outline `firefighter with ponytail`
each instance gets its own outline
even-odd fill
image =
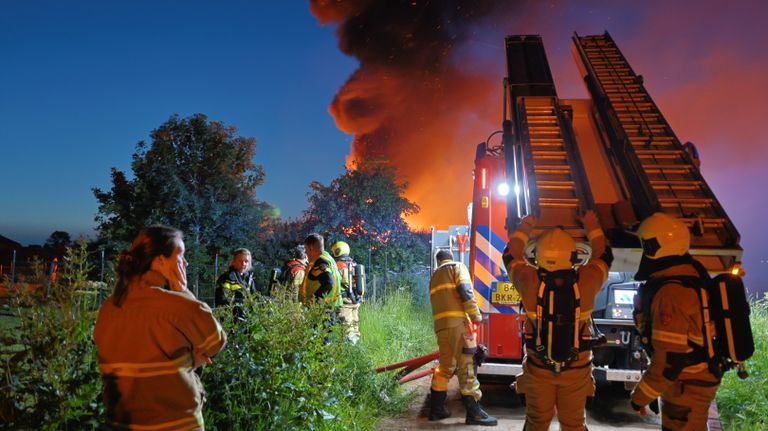
[[[556,410],[561,429],[565,431],[586,430],[585,406],[588,398],[594,395],[595,386],[592,376],[592,346],[597,342],[591,320],[595,298],[607,278],[612,256],[605,237],[594,211],[588,211],[580,220],[593,249],[589,263],[579,265],[576,245],[570,234],[559,228],[544,230],[534,241],[535,268],[525,260],[524,253],[530,236],[537,224],[536,218],[530,215],[523,218],[511,236],[503,257],[510,278],[520,295],[527,318],[525,324],[525,355],[522,374],[517,376],[515,384],[516,391],[526,402],[526,415],[525,430],[530,431],[547,431]]]
[[[211,360],[226,344],[226,335],[207,304],[198,300],[187,288],[185,249],[181,231],[166,226],[152,226],[139,233],[128,250],[121,253],[118,260],[116,285],[111,296],[100,308],[93,335],[98,351],[99,366],[103,384],[103,398],[106,409],[107,429],[169,430],[174,429],[196,430],[204,428],[202,408],[205,394],[200,378],[195,370],[206,364],[212,364]]]

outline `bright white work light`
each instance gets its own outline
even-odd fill
[[[504,182],[500,183],[497,187],[497,191],[500,196],[506,196],[509,194],[510,188],[508,184]]]

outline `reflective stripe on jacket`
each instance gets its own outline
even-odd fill
[[[474,321],[478,321],[482,318],[471,288],[471,279],[465,265],[459,262],[448,261],[441,264],[432,276],[430,283],[430,300],[432,308],[434,324],[436,332],[443,329],[465,324],[468,318]]]
[[[323,251],[321,255],[313,262],[309,264],[301,289],[302,301],[307,304],[314,298],[316,293],[322,286],[321,280],[325,273],[329,273],[331,281],[331,289],[324,295],[323,300],[327,305],[335,307],[341,307],[343,303],[341,295],[341,278],[336,263],[327,251]]]

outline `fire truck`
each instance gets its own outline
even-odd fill
[[[633,328],[632,311],[637,284],[632,278],[642,256],[639,242],[634,232],[642,219],[660,210],[685,221],[692,231],[691,254],[712,273],[737,271],[742,254],[739,234],[701,174],[695,147],[679,140],[644,86],[642,76],[635,73],[609,33],[600,35],[572,37],[572,51],[590,98],[586,99],[559,99],[540,35],[513,35],[505,38],[507,74],[504,84],[504,117],[501,130],[476,148],[469,240],[468,266],[472,275],[475,295],[485,318],[478,331],[478,341],[488,347],[488,359],[479,370],[480,377],[511,377],[521,372],[524,315],[518,295],[503,266],[502,255],[508,237],[522,217],[532,213],[540,221],[531,238],[545,229],[559,226],[575,238],[582,259],[588,259],[590,251],[578,218],[585,210],[595,210],[616,256],[608,280],[599,293],[593,315],[596,326],[606,337],[606,344],[594,349],[595,380],[623,382],[628,387],[638,382],[647,361]],[[459,251],[460,233],[448,231],[447,247]]]

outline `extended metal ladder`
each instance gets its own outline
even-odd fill
[[[538,216],[540,226],[561,226],[567,230],[580,231],[579,215],[589,206],[582,178],[578,173],[581,164],[578,158],[578,152],[569,137],[568,127],[555,97],[528,96],[520,98],[518,113],[521,118],[519,122],[520,143],[524,148],[523,154],[528,155],[527,166],[528,187],[531,195],[532,212]]]
[[[726,259],[720,263],[725,267],[740,259],[739,234],[699,171],[643,85],[642,76],[635,74],[608,32],[597,36],[574,36],[573,41],[587,85],[609,138],[611,147],[630,192],[633,206],[641,219],[656,211],[664,211],[685,221],[693,228],[692,248],[700,248],[699,254],[709,254],[705,249],[735,248],[729,251],[713,251],[712,254],[732,255],[733,259]]]
[[[574,139],[569,117],[571,113],[568,107],[560,106],[541,37],[536,35],[517,36],[509,36],[506,40],[508,71],[506,98],[515,136],[507,135],[505,146],[508,161],[512,161],[512,166],[508,166],[508,178],[515,178],[519,193],[515,205],[510,205],[509,214],[534,214],[539,220],[539,228],[559,226],[569,231],[576,238],[584,237],[578,218],[584,210],[593,206],[579,151]]]

